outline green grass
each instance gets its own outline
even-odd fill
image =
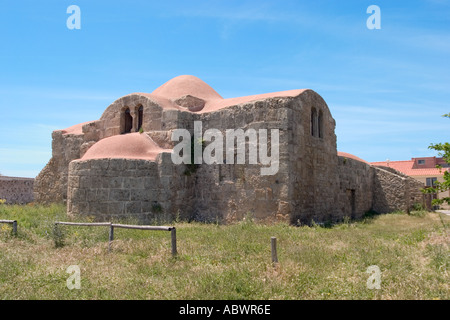
[[[92,218],[67,218],[64,206],[14,206],[0,205],[0,219],[18,219],[18,236],[14,238],[8,225],[0,225],[0,298],[5,299],[264,299],[449,299],[449,257],[448,216],[435,213],[373,215],[359,222],[350,221],[329,227],[296,227],[283,223],[268,225],[255,223],[251,219],[231,225],[174,222],[169,225],[176,225],[179,255],[175,258],[170,255],[170,232],[116,229],[112,252],[108,254],[108,227],[62,227],[61,246],[55,247],[53,228],[53,221],[92,221]],[[68,290],[66,280],[71,275],[65,272],[70,265],[78,265],[81,270],[81,290]],[[366,271],[370,265],[377,265],[381,271],[381,289],[368,289],[366,283],[370,275]],[[277,237],[279,264],[272,266],[269,240],[271,236]]]

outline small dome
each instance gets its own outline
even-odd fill
[[[134,159],[155,160],[158,154],[166,150],[161,148],[153,141],[153,140],[144,133],[131,133],[129,134],[112,136],[101,140],[93,145],[84,155],[80,160],[98,159],[119,158]]]
[[[194,76],[188,75],[182,75],[174,78],[165,83],[152,92],[152,94],[170,99],[171,100],[175,100],[188,95],[202,99],[206,101],[211,100],[219,99],[223,99],[213,88],[200,79]]]

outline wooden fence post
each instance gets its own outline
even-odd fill
[[[177,251],[176,236],[176,229],[174,226],[172,230],[171,229],[172,251],[172,255],[175,256],[177,255]]]
[[[16,236],[17,236],[17,222],[15,219],[12,224],[13,224],[13,235]]]
[[[110,227],[109,236],[109,244],[108,249],[110,253],[112,249],[112,244],[114,237],[114,227],[111,223]]]
[[[54,225],[54,229],[52,230],[53,232],[53,237],[55,245],[55,247],[58,247],[59,231],[58,222],[55,222]]]
[[[276,237],[271,237],[271,251],[272,263],[278,263],[277,253],[276,242]]]

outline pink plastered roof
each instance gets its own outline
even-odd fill
[[[151,93],[136,92],[129,95],[137,94],[148,98],[153,101],[164,109],[172,109],[193,112],[176,104],[175,101],[180,98],[189,95],[201,99],[205,101],[205,106],[195,113],[202,113],[213,112],[228,107],[271,98],[295,97],[300,95],[310,89],[300,89],[268,93],[239,97],[224,99],[210,86],[200,79],[191,75],[181,75],[168,81],[156,89]],[[82,134],[82,126],[94,121],[90,121],[72,126],[61,131],[65,134]]]
[[[130,134],[112,136],[101,140],[93,145],[80,160],[101,159],[116,158],[139,159],[150,160],[154,161],[159,153],[166,151],[169,152],[173,151],[160,148],[153,140],[144,133],[128,133]]]
[[[171,100],[175,100],[185,95],[190,95],[202,99],[206,101],[218,99],[223,99],[215,90],[206,83],[200,79],[194,76],[186,75],[181,75],[183,76],[178,76],[170,80],[159,87],[152,92],[153,95],[164,97]]]
[[[199,78],[189,75],[184,75],[173,78],[156,89],[151,93],[133,93],[146,97],[154,102],[164,109],[173,109],[184,111],[193,112],[188,109],[177,105],[176,101],[186,96],[190,96],[202,99],[205,103],[203,108],[195,112],[202,113],[213,112],[224,108],[270,98],[283,97],[296,97],[309,89],[304,89],[292,90],[261,94],[225,99],[221,96],[211,87]],[[103,139],[93,145],[82,158],[82,160],[106,158],[123,158],[155,160],[157,155],[165,150],[161,148],[145,134],[131,133],[133,134],[119,135]],[[91,122],[85,122],[62,130],[63,134],[82,134],[82,126]]]
[[[449,171],[449,168],[441,168],[443,169],[435,168],[413,168],[415,161],[413,160],[407,160],[403,161],[391,161],[371,162],[370,164],[374,166],[383,166],[390,167],[407,175],[412,176],[439,176],[443,175],[445,171]]]
[[[82,123],[75,125],[74,125],[65,129],[61,130],[63,133],[64,134],[82,134],[82,129],[83,125],[88,124],[94,121],[89,121],[87,122]]]
[[[216,111],[227,107],[270,98],[281,97],[295,97],[308,90],[309,89],[300,89],[261,94],[225,99],[220,96],[215,90],[202,80],[194,76],[188,75],[184,75],[173,78],[156,89],[151,94],[143,93],[137,93],[146,96],[154,101],[164,108],[186,110],[176,105],[174,101],[184,96],[189,95],[199,98],[205,101],[205,107],[197,113],[204,113]]]
[[[352,154],[344,152],[339,152],[338,150],[338,156],[339,156],[352,159],[355,160],[369,164],[368,163],[368,162]]]

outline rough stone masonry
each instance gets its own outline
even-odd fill
[[[294,90],[243,97],[225,99],[203,81],[193,76],[179,76],[162,85],[151,93],[133,93],[120,98],[107,107],[100,119],[53,132],[52,158],[35,180],[35,200],[39,202],[66,202],[69,214],[93,215],[100,220],[115,217],[133,217],[145,221],[162,217],[170,219],[176,217],[193,220],[229,222],[239,220],[248,215],[261,220],[285,220],[293,224],[342,220],[345,216],[358,218],[371,209],[381,213],[397,210],[408,210],[416,203],[424,203],[419,182],[396,171],[375,167],[352,155],[338,152],[336,146],[335,122],[326,103],[320,95],[310,89]],[[224,136],[227,129],[279,130],[279,155],[278,172],[273,175],[260,175],[261,164],[200,164],[196,165],[174,164],[170,156],[175,144],[171,139],[174,129],[187,129],[194,136],[194,121],[201,121],[203,133],[209,129],[219,129]],[[246,156],[248,160],[250,145],[247,141]]]
[[[5,176],[0,176],[0,199],[6,200],[5,204],[25,204],[33,201],[33,194],[34,178],[9,177]]]

